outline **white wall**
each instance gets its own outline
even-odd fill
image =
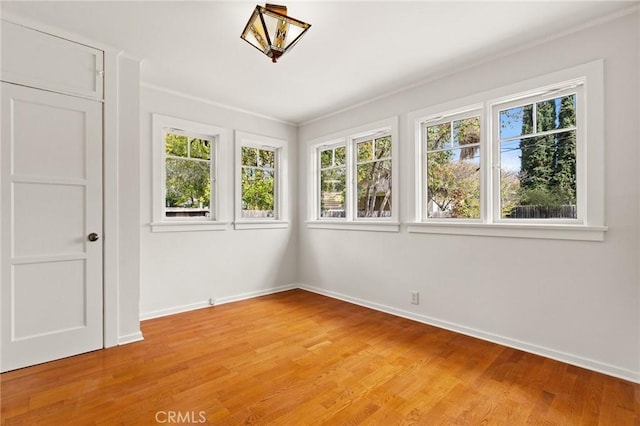
[[[393,165],[401,170],[401,216],[404,223],[412,220],[413,162],[413,141],[407,131],[408,112],[602,58],[605,62],[606,224],[610,227],[603,242],[588,242],[407,233],[405,226],[397,233],[308,229],[301,221],[299,280],[311,289],[470,334],[640,382],[640,359],[639,194],[638,81],[639,71],[638,14],[634,13],[611,21],[492,60],[322,120],[303,125],[299,130],[299,208],[300,218],[307,217],[306,195],[306,142],[318,137],[396,115],[400,117],[400,160]],[[410,305],[409,291],[421,292],[420,306]]]
[[[282,286],[288,286],[297,283],[297,219],[295,197],[297,193],[297,147],[297,129],[293,126],[217,106],[200,100],[181,96],[151,87],[142,87],[141,92],[141,207],[141,317],[146,318],[204,306],[213,298],[220,302],[271,292]],[[290,224],[288,229],[234,230],[231,225],[224,231],[175,232],[151,232],[150,225],[152,214],[152,142],[151,113],[156,113],[209,124],[229,129],[227,141],[230,145],[225,160],[228,165],[228,219],[233,218],[233,131],[238,130],[289,141],[289,201],[288,214]]]

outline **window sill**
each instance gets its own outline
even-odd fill
[[[155,222],[150,224],[152,232],[178,232],[201,231],[220,231],[228,229],[228,222],[200,221],[186,221],[182,222],[177,221],[173,222]]]
[[[609,229],[605,226],[592,226],[557,224],[503,224],[467,223],[413,223],[408,225],[408,232],[413,233],[447,234],[454,235],[490,236],[499,237],[526,238],[543,239],[571,240],[586,241],[604,241],[605,232]]]
[[[396,222],[384,221],[377,221],[375,222],[371,220],[367,221],[321,221],[313,220],[305,222],[308,228],[313,229],[322,229],[345,230],[365,231],[384,232],[399,232],[400,228],[400,224]]]
[[[267,229],[284,229],[289,227],[289,221],[267,220],[239,220],[234,222],[234,229],[239,230]]]

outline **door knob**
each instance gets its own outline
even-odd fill
[[[96,233],[90,233],[88,236],[88,240],[92,242],[94,242],[98,240],[99,239],[99,235]]]

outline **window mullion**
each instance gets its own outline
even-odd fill
[[[500,143],[510,142],[513,141],[531,138],[542,137],[572,131],[576,131],[575,125],[570,127],[562,128],[550,130],[539,132],[535,131],[530,134],[515,136],[507,138],[500,139]]]
[[[421,182],[421,195],[422,199],[421,214],[421,220],[425,221],[428,217],[428,213],[427,211],[428,205],[428,200],[429,196],[428,191],[428,168],[428,155],[426,150],[421,150],[422,171]],[[426,137],[424,143],[426,149]]]
[[[218,202],[218,195],[216,177],[215,173],[216,169],[215,160],[216,162],[215,149],[216,145],[215,141],[210,141],[209,156],[209,178],[210,176],[209,188],[210,218],[215,221],[218,220],[218,216],[219,214],[217,210]]]
[[[316,168],[314,171],[314,177],[315,181],[314,184],[315,188],[314,195],[314,213],[313,217],[317,220],[322,218],[322,203],[321,199],[322,195],[322,187],[321,183],[322,179],[322,174],[321,149],[317,147],[314,151]]]
[[[262,170],[268,170],[272,174],[274,182],[274,207],[273,218],[276,220],[280,220],[282,216],[282,180],[280,174],[279,166],[280,160],[280,151],[281,150],[277,149],[273,151],[274,158],[273,156],[274,169],[268,168]],[[261,157],[258,150],[258,159],[261,164],[262,161]]]
[[[488,159],[489,164],[486,173],[491,183],[486,186],[488,190],[486,196],[486,200],[488,204],[486,207],[487,216],[486,223],[494,223],[496,218],[499,217],[500,201],[500,187],[501,183],[500,170],[500,160],[499,131],[498,127],[499,119],[499,112],[496,108],[495,112],[488,104],[485,104],[485,113],[488,118],[487,127],[484,133],[488,139],[487,144],[490,148]]]
[[[349,190],[347,193],[347,210],[346,217],[347,221],[353,221],[355,216],[354,211],[358,208],[355,204],[357,198],[356,193],[357,195],[357,159],[356,150],[357,145],[351,137],[348,141],[348,147],[347,152],[349,156],[348,161],[348,174]]]
[[[451,148],[453,146],[454,134],[454,124],[455,120],[451,120],[450,123],[450,139],[449,144]]]
[[[450,151],[458,149],[468,148],[475,147],[481,147],[481,143],[475,143],[477,144],[460,145],[447,148],[438,149],[434,150],[426,150],[427,153],[436,153],[446,151]],[[382,160],[386,160],[389,158],[383,158],[385,159],[380,159]],[[373,161],[377,161],[379,160],[375,160]]]

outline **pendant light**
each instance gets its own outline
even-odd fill
[[[301,38],[311,25],[299,20],[287,16],[287,10],[286,6],[267,4],[263,7],[258,5],[253,12],[240,37],[271,58],[273,63],[277,62],[280,56],[289,51]]]

